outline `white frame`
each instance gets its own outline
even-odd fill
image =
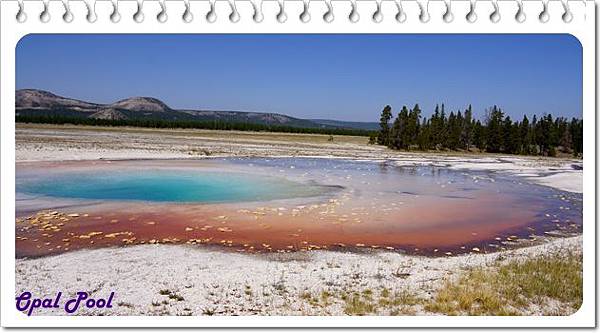
[[[568,1],[574,18],[569,24],[562,21],[563,8],[560,1],[550,1],[548,7],[550,19],[547,23],[539,22],[538,15],[544,6],[541,1],[523,1],[527,20],[519,24],[514,18],[517,8],[517,1],[497,1],[502,19],[497,23],[490,22],[489,16],[494,10],[492,1],[477,0],[478,22],[470,23],[465,19],[470,1],[453,0],[451,7],[455,19],[449,24],[442,20],[448,1],[401,1],[408,20],[401,24],[395,20],[396,2],[388,0],[382,1],[383,21],[376,24],[370,19],[376,8],[377,1],[358,0],[359,23],[351,23],[348,18],[351,8],[351,1],[332,0],[335,18],[330,24],[323,21],[322,16],[327,10],[326,2],[313,0],[310,4],[311,21],[303,24],[297,16],[303,11],[303,1],[285,0],[287,22],[279,23],[275,18],[279,10],[279,1],[262,1],[264,20],[259,24],[252,20],[253,8],[250,0],[237,0],[236,5],[241,20],[236,23],[229,22],[230,5],[228,1],[216,1],[217,21],[209,24],[205,17],[209,9],[209,1],[190,1],[194,20],[187,24],[180,18],[185,8],[183,0],[167,1],[168,20],[164,23],[157,22],[156,16],[160,11],[160,2],[145,0],[143,7],[145,18],[142,23],[136,23],[132,17],[137,10],[137,1],[119,0],[120,22],[114,23],[108,19],[113,8],[110,1],[97,1],[95,5],[97,20],[94,24],[86,21],[87,8],[84,2],[70,0],[69,5],[75,19],[69,23],[62,22],[64,7],[61,1],[51,0],[49,5],[50,21],[44,24],[37,18],[43,9],[43,1],[25,1],[26,23],[19,23],[14,19],[19,7],[17,1],[1,1],[0,106],[1,179],[0,184],[1,213],[1,325],[8,326],[45,327],[49,326],[68,327],[106,326],[111,327],[173,327],[192,326],[215,327],[436,327],[444,326],[459,327],[469,326],[480,327],[591,327],[595,325],[595,227],[595,15],[595,3],[588,1]],[[14,227],[15,203],[15,47],[19,40],[29,33],[299,33],[541,33],[566,33],[575,36],[583,46],[583,100],[584,130],[584,192],[583,196],[584,246],[584,296],[582,308],[573,315],[564,317],[438,317],[421,316],[387,317],[376,316],[366,317],[165,317],[136,316],[130,317],[40,316],[27,317],[15,309],[15,231]],[[428,9],[431,21],[424,23],[419,21],[419,4]]]

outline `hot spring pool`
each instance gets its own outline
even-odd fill
[[[374,248],[428,255],[494,251],[518,244],[535,244],[542,236],[579,234],[582,230],[582,195],[526,182],[523,178],[500,173],[450,169],[430,166],[401,166],[392,161],[383,162],[301,158],[217,158],[201,160],[150,160],[17,163],[16,191],[17,231],[17,257],[53,254],[83,248],[142,244],[169,243],[207,244],[229,247],[241,252],[304,251],[319,249],[343,249]]]
[[[79,171],[55,174],[44,176],[36,175],[21,180],[17,185],[18,191],[30,195],[40,195],[61,198],[130,201],[166,202],[179,203],[205,203],[228,202],[261,201],[315,196],[326,193],[333,188],[311,184],[304,184],[292,181],[279,177],[272,177],[248,173],[222,172],[206,171],[157,169],[123,170],[118,169],[113,171]]]

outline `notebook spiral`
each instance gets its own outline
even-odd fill
[[[357,23],[365,19],[359,13],[358,6],[362,3],[375,3],[375,9],[369,19],[375,23],[380,23],[384,18],[383,3],[391,3],[395,6],[394,20],[399,23],[406,22],[408,15],[403,6],[408,3],[417,4],[418,12],[409,15],[416,15],[419,21],[423,23],[429,22],[432,17],[429,10],[432,3],[443,4],[444,9],[441,18],[445,23],[450,23],[456,20],[463,20],[470,23],[474,23],[482,19],[486,19],[494,23],[500,22],[505,16],[519,23],[534,19],[542,23],[548,22],[550,18],[549,2],[559,3],[563,11],[557,13],[565,24],[573,21],[573,14],[570,7],[571,0],[468,0],[469,11],[461,18],[452,11],[452,4],[458,0],[375,0],[371,1],[355,0],[302,0],[302,10],[298,17],[301,22],[306,23],[314,20],[313,16],[321,16],[320,19],[327,23],[345,19],[353,23]],[[177,12],[167,9],[167,0],[137,0],[137,10],[131,18],[136,22],[142,23],[146,18],[144,3],[157,2],[161,10],[154,16],[156,20],[161,23],[167,22],[171,16],[178,16],[186,23],[194,22],[195,16],[192,12],[191,3],[196,2],[208,2],[210,8],[204,15],[207,22],[212,23],[218,20],[228,20],[232,23],[238,22],[241,17],[238,7],[240,2],[250,3],[252,10],[252,20],[257,23],[263,22],[265,16],[262,9],[265,2],[276,3],[278,10],[274,18],[281,23],[287,22],[290,15],[286,10],[286,3],[292,0],[277,0],[273,1],[253,0],[249,1],[231,0],[219,0],[218,2],[227,3],[229,8],[229,15],[225,18],[217,16],[215,8],[218,0],[174,0],[182,2],[185,10]],[[40,0],[43,4],[43,10],[39,13],[33,13],[27,10],[25,0],[18,0],[18,11],[15,16],[16,20],[21,23],[25,23],[30,15],[36,17],[42,22],[49,22],[53,18],[49,13],[50,3],[59,1]],[[86,9],[85,18],[88,22],[93,23],[99,18],[95,10],[96,0],[84,0]],[[63,8],[63,14],[60,19],[66,23],[72,22],[75,16],[71,8],[72,0],[60,0]],[[109,0],[112,7],[110,19],[113,23],[118,23],[123,18],[119,10],[119,3],[124,0]],[[524,3],[536,3],[541,6],[537,17],[531,18],[524,13]],[[340,13],[334,7],[333,3],[348,2],[351,7],[350,13]],[[516,11],[511,13],[504,13],[498,3],[511,3],[516,7]],[[325,13],[317,15],[313,11],[313,4],[317,2],[324,3],[326,7]],[[482,3],[490,3],[493,9],[491,13],[480,9]],[[585,4],[585,0],[578,1]]]

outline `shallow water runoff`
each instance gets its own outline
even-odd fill
[[[364,251],[371,248],[427,255],[453,255],[470,252],[485,252],[534,243],[545,237],[582,233],[582,196],[527,182],[522,178],[501,173],[461,170],[427,166],[401,166],[392,161],[355,161],[336,159],[287,158],[215,158],[198,160],[147,160],[17,163],[16,191],[17,195],[17,257],[50,255],[83,248],[164,243],[219,246],[242,252],[307,251],[321,249]]]

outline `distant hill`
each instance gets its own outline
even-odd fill
[[[331,120],[318,120],[302,119],[275,113],[205,110],[179,110],[173,109],[160,100],[150,97],[134,97],[121,100],[111,104],[98,104],[59,96],[47,91],[32,89],[16,90],[16,116],[43,117],[58,117],[83,118],[109,120],[147,120],[216,122],[233,123],[245,123],[272,126],[281,126],[303,128],[336,129],[375,129],[372,123],[350,122]]]
[[[328,126],[332,126],[340,128],[362,129],[365,130],[378,130],[380,126],[378,122],[359,122],[341,121],[337,120],[319,119],[308,119],[315,123]]]

